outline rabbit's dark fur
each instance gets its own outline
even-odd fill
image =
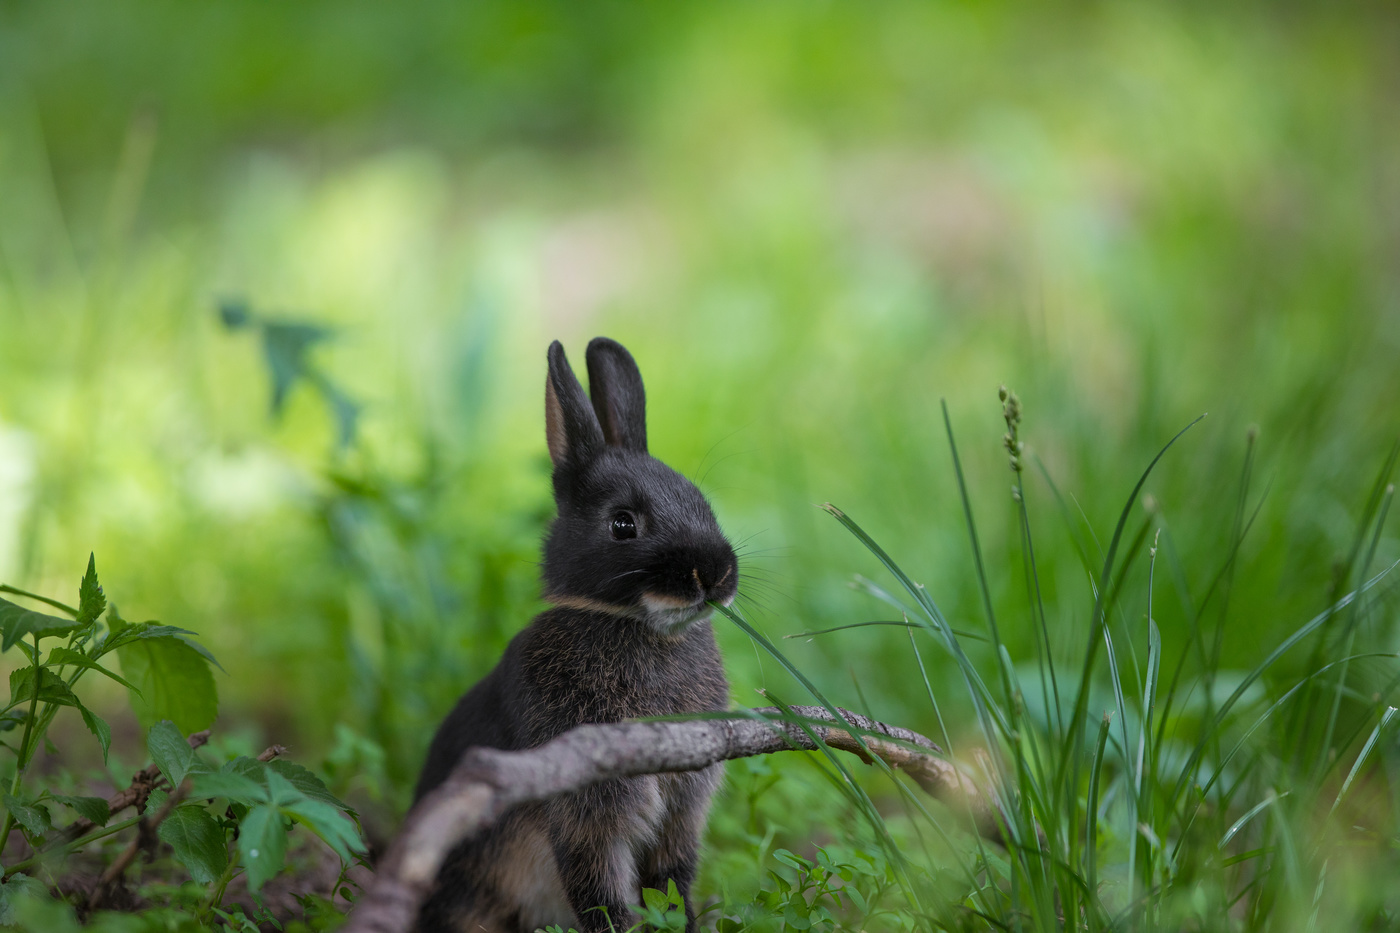
[[[597,337],[586,349],[591,399],[583,392],[558,341],[549,347],[546,386],[546,428],[558,514],[545,541],[543,573],[546,599],[554,604],[513,639],[496,668],[464,695],[437,731],[416,790],[419,798],[443,781],[465,749],[476,744],[511,750],[537,746],[577,725],[726,708],[729,691],[709,620],[709,599],[726,604],[736,595],[738,564],[704,497],[694,485],[647,453],[644,384],[630,353],[614,341]],[[688,928],[696,926],[689,898],[706,811],[722,773],[718,765],[702,771],[617,780],[511,811],[484,835],[454,850],[419,916],[419,931],[532,931],[551,922],[585,931],[624,930],[635,921],[628,905],[640,903],[642,887],[664,888],[671,878],[687,898]]]

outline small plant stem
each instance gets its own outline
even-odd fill
[[[11,797],[17,796],[20,789],[23,775],[28,762],[26,754],[33,730],[40,686],[41,674],[44,668],[39,665],[39,636],[36,632],[33,637],[35,653],[35,671],[31,689],[30,707],[17,757],[16,768],[9,793]],[[5,819],[0,828],[0,851],[4,848],[14,827],[13,815],[7,806]]]
[[[234,876],[238,864],[239,854],[237,847],[233,845],[225,870],[212,886],[208,896],[200,906],[197,916],[201,922],[207,921],[208,915],[213,908],[220,905],[227,887]]]
[[[55,855],[66,855],[90,843],[122,831],[140,822],[143,816],[136,816],[120,822],[110,825],[65,844],[44,850],[30,858],[6,867],[3,874],[8,877],[16,872],[31,868]]]
[[[78,614],[78,610],[59,601],[20,589],[0,583],[0,593],[15,595],[41,602],[58,609],[75,618]]]

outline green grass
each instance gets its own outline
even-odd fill
[[[1358,636],[1358,623],[1394,588],[1395,563],[1370,573],[1393,493],[1391,452],[1358,524],[1353,561],[1337,578],[1350,589],[1259,657],[1222,701],[1222,671],[1210,647],[1218,633],[1198,624],[1221,579],[1232,572],[1246,526],[1237,518],[1226,552],[1199,562],[1217,567],[1191,623],[1164,640],[1153,603],[1162,527],[1152,516],[1153,545],[1141,554],[1142,533],[1118,560],[1137,496],[1161,459],[1195,421],[1153,459],[1127,498],[1100,568],[1089,567],[1092,597],[1077,610],[1087,617],[1090,639],[1059,703],[1030,709],[1026,697],[1059,695],[1051,664],[1019,676],[1010,649],[1000,639],[973,516],[949,424],[948,438],[971,546],[971,562],[983,588],[993,688],[969,657],[932,597],[844,511],[824,506],[893,576],[903,596],[879,595],[902,608],[912,641],[923,636],[955,658],[978,728],[971,739],[945,748],[997,802],[1003,848],[961,833],[969,823],[938,807],[910,806],[901,837],[926,822],[922,860],[895,841],[889,824],[851,777],[839,755],[826,749],[827,774],[868,825],[841,840],[860,853],[862,843],[887,859],[881,879],[900,889],[907,902],[874,928],[1060,930],[1390,929],[1400,922],[1400,903],[1388,881],[1400,866],[1394,798],[1348,799],[1359,773],[1395,793],[1395,758],[1373,759],[1376,747],[1394,743],[1395,691],[1400,682],[1400,655],[1382,650],[1389,637]],[[1017,478],[1012,499],[1023,525],[1024,611],[1045,618],[1033,568],[1033,540],[1016,436],[1018,402],[1010,396],[1008,444]],[[806,904],[829,908],[813,922],[812,929],[871,929],[866,902],[832,891],[805,892]],[[773,924],[775,894],[792,901],[788,880],[774,874],[775,888],[751,895],[760,909],[746,911],[728,891],[719,908],[740,926]],[[1251,690],[1281,658],[1312,648],[1304,677],[1277,696]],[[734,609],[720,610],[835,715],[834,704],[784,655]],[[1142,601],[1123,602],[1119,579],[1130,573],[1147,575]],[[1365,662],[1386,684],[1369,696],[1348,675]],[[821,868],[784,859],[804,882]],[[1176,657],[1166,691],[1161,680],[1167,653]],[[1249,448],[1239,503],[1247,501]],[[938,700],[930,687],[931,712],[943,723]],[[847,882],[866,881],[846,864]]]

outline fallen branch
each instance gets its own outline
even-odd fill
[[[410,929],[445,857],[453,847],[483,830],[513,806],[550,797],[614,778],[701,769],[717,762],[792,749],[817,750],[813,736],[830,747],[866,755],[866,750],[911,776],[927,792],[959,809],[969,808],[980,832],[994,836],[997,821],[990,802],[951,762],[916,749],[939,752],[937,745],[919,734],[842,710],[838,711],[863,737],[863,745],[845,729],[818,724],[748,718],[586,725],[574,729],[537,748],[513,752],[481,747],[469,749],[445,782],[417,804],[377,868],[374,880],[341,933],[404,933]],[[757,709],[761,715],[836,722],[826,708],[794,706],[788,710]]]

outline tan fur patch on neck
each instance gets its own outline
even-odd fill
[[[589,611],[593,611],[626,618],[633,618],[639,615],[639,611],[631,607],[615,605],[584,597],[545,594],[544,599],[557,607]]]

